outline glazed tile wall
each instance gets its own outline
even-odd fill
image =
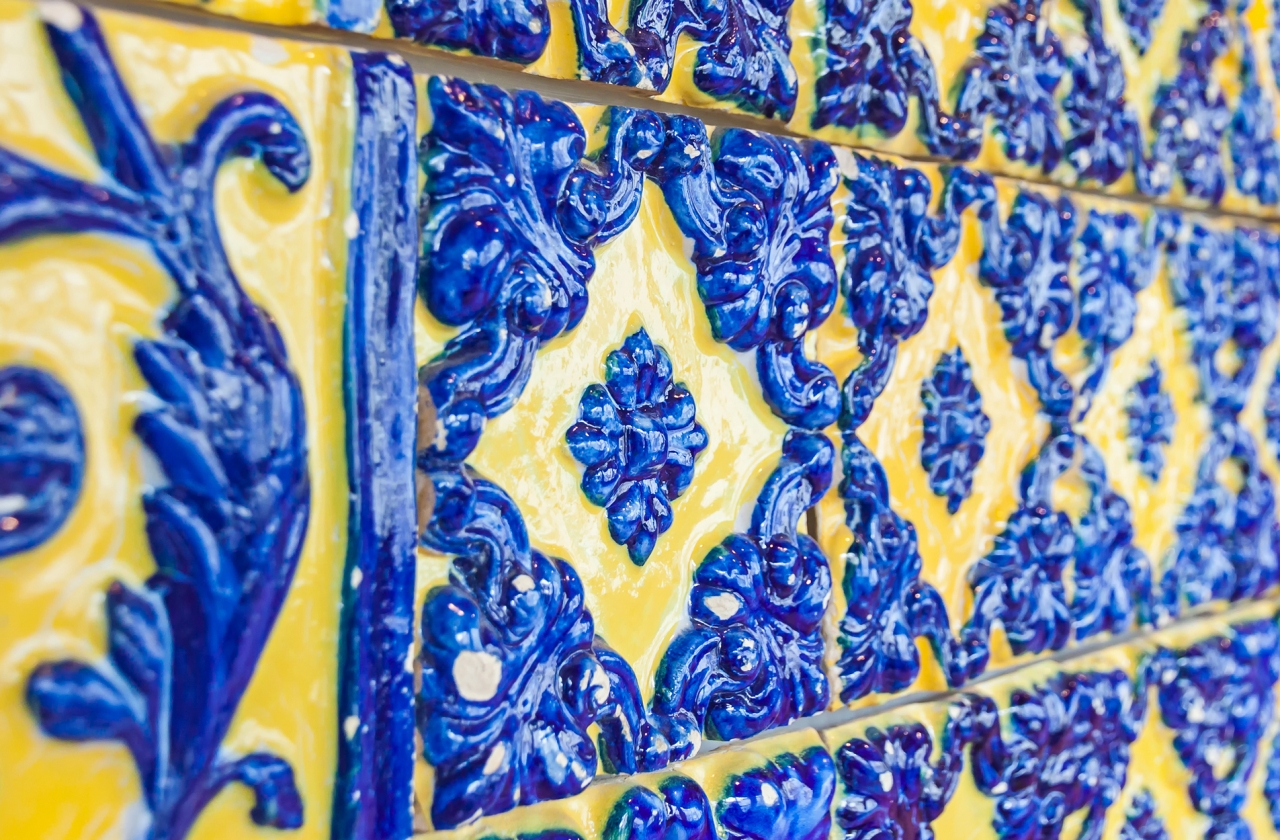
[[[539,75],[624,85],[669,102],[728,110],[776,121],[796,133],[902,153],[973,162],[994,172],[1273,216],[1280,201],[1280,149],[1277,145],[1274,6],[1268,0],[1146,3],[1126,0],[1031,0],[910,3],[890,0],[694,3],[657,0],[617,3],[570,0],[455,4],[430,0],[336,0],[324,5],[287,0],[217,0],[199,5],[223,13],[279,23],[315,22],[513,63]]]
[[[1021,179],[998,151],[1000,127],[975,159],[879,137],[885,149],[975,160],[956,167],[616,105],[579,104],[412,70],[401,58],[50,3],[5,2],[0,20],[0,591],[8,608],[1,627],[0,828],[17,837],[309,837],[784,838],[918,836],[1236,837],[1272,831],[1277,584],[1275,481],[1280,480],[1280,229],[1263,219],[1205,213],[1177,189],[1160,205]],[[1072,61],[1069,9],[1052,7],[1035,27],[1021,6],[1011,27],[1018,60]],[[1233,34],[1239,13],[1264,37],[1267,13],[1209,8],[1204,43]],[[1038,136],[1051,121],[1024,118],[989,78],[970,73],[1010,122]],[[1200,18],[1171,7],[1155,14],[1148,56],[1166,49],[1164,29]],[[990,70],[1002,58],[992,38],[975,54],[950,24],[949,49]],[[213,8],[285,23],[312,21],[309,9]],[[690,85],[673,81],[664,98],[708,105]],[[328,10],[330,23],[356,29],[357,9]],[[678,71],[697,81],[687,31]],[[1128,61],[1124,71],[1150,87],[1152,68]],[[922,64],[910,95],[928,100]]]
[[[177,26],[58,4],[0,4],[0,311],[0,443],[4,517],[0,522],[1,674],[0,819],[5,837],[226,837],[270,827],[310,838],[331,837],[331,822],[367,823],[378,816],[375,773],[408,775],[411,760],[385,748],[413,734],[373,708],[383,692],[413,689],[386,628],[371,626],[369,598],[413,593],[412,430],[384,421],[413,409],[411,300],[413,219],[397,211],[413,207],[412,76],[390,58]],[[335,801],[335,790],[368,804],[359,815]]]

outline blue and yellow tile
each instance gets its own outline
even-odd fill
[[[364,232],[412,220],[411,194],[395,185],[413,170],[411,77],[385,57],[187,28],[126,15],[96,14],[70,4],[6,2],[0,9],[5,64],[0,135],[0,373],[6,446],[0,599],[4,600],[0,801],[6,837],[249,837],[288,828],[297,837],[328,837],[348,793],[378,802],[372,777],[356,778],[349,766],[370,759],[380,720],[343,739],[342,710],[373,704],[362,684],[379,657],[399,646],[398,661],[408,656],[408,634],[369,645],[365,632],[342,623],[359,612],[359,575],[381,595],[411,603],[412,508],[369,526],[366,502],[351,502],[353,492],[412,497],[412,438],[388,428],[379,440],[369,438],[370,396],[394,411],[413,407],[409,364],[399,386],[371,373],[365,349],[408,355],[411,264]],[[360,307],[400,302],[403,324]],[[407,762],[401,761],[400,803],[387,811],[408,811]],[[383,540],[380,554],[368,550],[365,540]]]

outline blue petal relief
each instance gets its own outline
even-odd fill
[[[1020,840],[1058,836],[1071,814],[1082,814],[1080,837],[1095,840],[1101,836],[1107,809],[1118,800],[1126,778],[1130,746],[1138,735],[1145,710],[1145,689],[1138,689],[1124,672],[1061,673],[1032,688],[1013,691],[1005,714],[1006,726],[993,700],[977,695],[962,695],[950,704],[936,759],[930,733],[920,724],[897,725],[884,731],[871,727],[866,738],[855,738],[838,748],[835,763],[843,791],[836,803],[836,819],[847,840],[876,840],[897,835],[902,826],[911,826],[922,837],[933,837],[931,823],[938,818],[957,788],[969,752],[969,768],[978,791],[995,800],[993,828],[999,837]]]
[[[87,185],[0,148],[0,241],[83,229],[123,235],[145,244],[177,285],[177,300],[162,319],[160,339],[137,341],[133,358],[158,399],[135,420],[135,431],[155,457],[169,482],[144,493],[147,539],[158,570],[140,587],[113,581],[106,594],[107,657],[93,664],[72,660],[42,663],[27,681],[26,701],[47,735],[69,741],[119,740],[129,748],[136,764],[149,817],[147,838],[181,840],[219,790],[236,781],[253,790],[252,820],[261,825],[290,830],[303,825],[303,805],[289,763],[271,754],[229,755],[221,745],[284,599],[297,564],[311,509],[303,396],[276,325],[241,289],[220,244],[214,205],[214,178],[227,157],[252,155],[290,191],[300,189],[311,171],[308,145],[299,125],[280,102],[262,93],[240,93],[216,103],[187,142],[170,149],[155,145],[113,63],[97,21],[85,10],[75,28],[45,27],[69,92],[109,180]]]
[[[954,514],[971,491],[974,471],[984,452],[985,438],[991,426],[989,418],[982,410],[981,396],[972,380],[972,369],[958,346],[940,358],[931,375],[921,386],[921,397],[924,408],[921,462],[928,475],[930,487],[934,494],[946,498],[948,511]]]
[[[824,710],[830,697],[823,664],[822,620],[830,598],[831,578],[826,559],[816,541],[797,530],[797,522],[825,493],[831,483],[835,449],[825,436],[793,429],[784,440],[782,457],[756,502],[749,534],[731,534],[708,553],[695,572],[690,601],[691,626],[677,634],[664,654],[655,680],[654,713],[663,717],[688,709],[709,737],[721,740],[743,738]]]
[[[0,558],[26,551],[51,538],[65,522],[79,497],[85,469],[85,445],[82,424],[73,398],[62,383],[46,371],[24,366],[0,367]]]
[[[899,691],[916,679],[920,665],[914,638],[927,637],[953,685],[962,681],[983,642],[958,644],[952,639],[945,605],[935,588],[918,578],[922,567],[913,526],[889,506],[887,480],[882,466],[856,434],[891,376],[899,343],[923,328],[934,284],[929,272],[951,260],[959,241],[961,212],[971,204],[994,206],[994,186],[989,177],[960,168],[952,170],[940,199],[941,215],[928,215],[932,187],[922,173],[875,159],[856,157],[856,169],[845,181],[850,197],[845,223],[845,270],[840,280],[864,359],[843,383],[839,424],[841,430],[843,479],[839,488],[853,540],[846,554],[843,587],[848,609],[840,624],[838,669],[842,678],[841,699],[849,702],[873,693]]]
[[[1278,366],[1268,387],[1266,397],[1263,407],[1263,416],[1265,424],[1265,432],[1267,444],[1273,457],[1280,458],[1280,368]]]
[[[666,135],[657,115],[625,109],[607,111],[607,140],[595,154],[585,158],[585,132],[571,109],[535,95],[433,78],[427,87],[434,118],[419,155],[425,172],[419,287],[433,316],[461,330],[418,374],[426,410],[436,412],[437,437],[418,444],[419,481],[432,505],[421,514],[421,543],[452,558],[449,583],[429,592],[421,617],[423,679],[417,702],[424,754],[437,773],[430,814],[436,828],[449,828],[523,804],[577,794],[602,766],[609,772],[644,772],[690,756],[696,747],[700,722],[685,708],[666,716],[649,716],[631,667],[596,635],[579,579],[569,564],[533,549],[517,506],[504,491],[466,465],[487,420],[508,410],[522,394],[539,345],[575,327],[587,307],[587,283],[595,267],[592,249],[626,229],[638,212],[644,175],[659,156]],[[636,361],[638,336],[612,377],[622,404],[633,387],[651,400],[659,359],[653,349],[650,369],[623,370]],[[669,394],[689,463],[701,437],[688,400]],[[669,475],[677,485],[684,480],[678,451]],[[657,451],[654,447],[635,462],[646,470]],[[587,731],[599,726],[598,746]]]
[[[1192,806],[1212,821],[1206,837],[1250,837],[1250,830],[1240,815],[1247,797],[1249,780],[1258,761],[1262,738],[1274,715],[1274,685],[1280,677],[1280,633],[1273,621],[1265,620],[1234,626],[1229,634],[1196,643],[1183,650],[1161,650],[1147,667],[1151,684],[1157,685],[1160,720],[1175,733],[1173,746],[1191,777],[1187,792]]]
[[[829,125],[852,129],[871,125],[887,136],[896,136],[906,125],[911,98],[918,100],[920,112],[919,136],[933,154],[956,160],[970,160],[978,154],[982,139],[982,126],[951,116],[940,109],[940,89],[934,65],[922,43],[909,30],[914,10],[909,0],[825,0],[822,33],[826,50],[815,84],[816,101],[810,125],[817,130]]]
[[[1056,167],[1063,153],[1063,137],[1059,126],[1055,92],[1066,68],[1060,40],[1042,19],[1040,0],[1014,0],[988,10],[985,30],[975,43],[974,54],[962,73],[955,117],[967,123],[982,127],[989,116],[993,118],[997,134],[1003,139],[1006,155],[1049,173]]]
[[[804,337],[829,317],[836,299],[836,274],[828,243],[833,219],[831,199],[840,178],[834,154],[827,145],[814,141],[796,141],[740,129],[722,130],[711,141],[703,124],[686,116],[667,117],[667,142],[653,169],[682,232],[693,241],[693,259],[698,275],[698,287],[715,339],[738,351],[754,351],[757,372],[765,400],[775,414],[790,425],[819,430],[835,421],[839,406],[838,384],[829,368],[804,356]]]
[[[1172,441],[1176,418],[1170,396],[1163,388],[1160,368],[1152,360],[1149,374],[1135,383],[1127,395],[1126,412],[1129,420],[1128,439],[1131,459],[1136,460],[1142,473],[1153,482],[1159,479],[1165,460],[1164,450]]]
[[[706,432],[696,421],[696,404],[685,386],[673,382],[670,358],[641,328],[607,356],[605,385],[591,384],[580,399],[579,419],[566,433],[570,453],[585,467],[581,488],[590,502],[607,509],[610,535],[617,544],[626,546],[631,560],[639,566],[647,560],[659,536],[672,525],[671,502],[680,496],[692,480],[695,460],[708,444]]]
[[[1144,788],[1135,795],[1126,810],[1125,822],[1121,829],[1120,840],[1169,840],[1169,835],[1162,820],[1156,812],[1156,803],[1148,790]]]
[[[1242,88],[1230,126],[1229,142],[1235,185],[1241,194],[1254,197],[1263,205],[1274,205],[1280,202],[1280,144],[1275,140],[1276,110],[1273,98],[1265,91],[1259,78],[1253,47],[1243,23],[1236,23],[1240,30],[1238,37],[1242,52],[1240,76]]]

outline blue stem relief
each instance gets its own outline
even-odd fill
[[[253,156],[291,192],[304,186],[310,171],[309,147],[297,122],[277,100],[260,93],[242,93],[215,103],[189,142],[165,150],[154,144],[111,60],[96,19],[84,11],[75,28],[46,27],[52,49],[104,173],[101,183],[82,183],[0,148],[0,241],[86,230],[129,237],[148,247],[176,285],[176,301],[161,321],[161,338],[136,342],[134,358],[158,402],[138,415],[134,428],[170,482],[143,495],[147,535],[157,570],[141,587],[116,580],[106,592],[107,657],[99,662],[60,661],[40,664],[26,685],[27,702],[49,736],[72,741],[117,740],[128,746],[138,769],[153,840],[181,840],[219,790],[236,781],[253,789],[252,819],[260,825],[290,830],[303,824],[303,805],[289,763],[268,753],[232,756],[221,745],[283,601],[297,564],[311,508],[303,396],[276,325],[244,293],[230,268],[219,237],[214,208],[214,181],[220,165],[229,156]]]

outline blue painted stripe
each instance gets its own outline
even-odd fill
[[[400,59],[380,53],[353,53],[357,107],[350,202],[361,228],[349,246],[345,377],[348,417],[348,458],[351,494],[348,555],[344,583],[339,700],[339,756],[332,837],[336,840],[401,840],[412,832],[412,777],[414,762],[413,673],[405,668],[411,649],[417,527],[414,485],[417,389],[413,339],[413,315],[418,234],[417,204],[416,105],[412,73]]]
[[[372,33],[379,23],[382,9],[382,0],[330,0],[326,5],[326,22],[328,26],[338,29],[363,33]]]

